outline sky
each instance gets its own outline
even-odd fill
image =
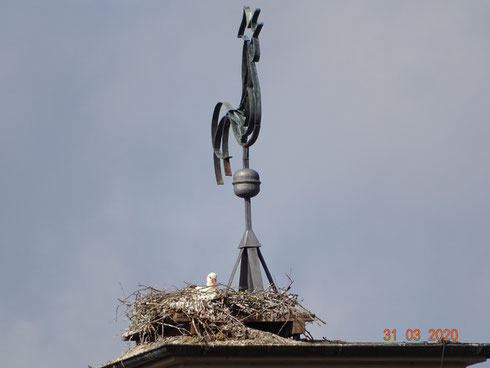
[[[210,132],[212,110],[219,100],[238,106],[241,92],[241,42],[236,36],[244,5],[262,8],[261,59],[257,66],[262,93],[263,114],[261,134],[250,152],[250,166],[261,174],[261,193],[252,200],[253,223],[267,263],[278,285],[286,287],[290,276],[304,306],[326,321],[326,326],[310,326],[314,338],[383,342],[384,329],[397,329],[399,342],[407,329],[421,329],[422,340],[429,340],[429,329],[458,329],[458,341],[490,343],[490,143],[490,21],[490,1],[249,1],[170,1],[136,0],[25,1],[1,0],[0,5],[0,289],[0,351],[5,367],[100,366],[129,348],[119,337],[129,323],[120,310],[116,318],[117,301],[144,284],[159,288],[185,287],[185,282],[202,284],[211,270],[225,284],[235,262],[244,228],[243,202],[233,194],[231,179],[217,187],[214,176]],[[232,140],[232,170],[240,168],[240,147]]]

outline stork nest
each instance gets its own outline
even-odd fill
[[[119,302],[127,308],[125,314],[130,322],[128,330],[125,334],[128,339],[143,342],[149,342],[171,335],[196,336],[203,342],[220,341],[231,339],[252,339],[257,335],[256,331],[246,326],[249,321],[272,322],[294,321],[325,323],[300,305],[297,294],[286,294],[287,289],[282,292],[277,292],[269,289],[263,292],[235,291],[230,289],[213,292],[210,297],[206,293],[191,287],[172,290],[160,290],[150,287],[143,287]],[[311,337],[307,330],[304,335]]]

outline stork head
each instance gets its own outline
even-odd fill
[[[213,272],[212,272],[207,275],[207,281],[206,286],[210,287],[211,286],[217,286],[217,274]]]

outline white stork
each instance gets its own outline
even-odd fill
[[[211,300],[215,298],[217,294],[218,287],[217,280],[217,274],[214,272],[212,272],[207,275],[206,286],[199,286],[195,288],[198,292],[198,299],[203,300]]]

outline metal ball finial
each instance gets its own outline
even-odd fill
[[[244,169],[237,170],[233,177],[233,183],[234,191],[237,196],[241,198],[251,198],[257,195],[260,191],[260,178],[258,172],[252,169],[248,168],[242,168]]]

